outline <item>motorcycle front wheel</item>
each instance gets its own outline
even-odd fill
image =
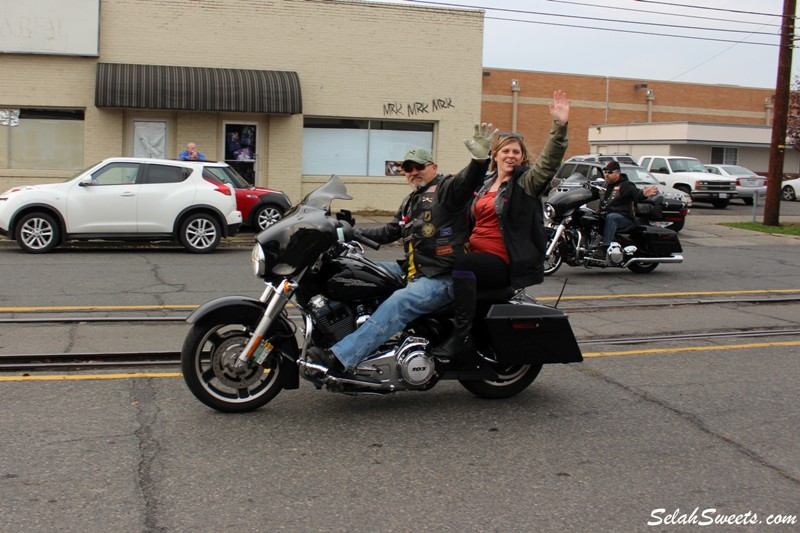
[[[503,399],[511,397],[523,391],[532,384],[542,369],[543,364],[525,365],[508,365],[494,364],[491,369],[497,374],[497,378],[492,380],[459,380],[462,386],[472,393],[482,398],[491,399]]]
[[[554,273],[559,269],[563,262],[563,256],[565,251],[565,247],[563,241],[560,241],[555,247],[552,254],[546,257],[545,257],[543,265],[544,271],[544,275],[547,276]],[[546,228],[548,247],[552,239],[555,234],[555,231],[551,228]]]
[[[259,317],[248,319],[244,317],[236,322],[220,318],[201,321],[193,326],[184,342],[181,355],[181,367],[184,380],[195,397],[206,405],[221,412],[236,413],[252,411],[268,403],[281,391],[280,368],[276,348],[261,365],[253,364],[240,369],[235,366],[236,360],[249,339]]]

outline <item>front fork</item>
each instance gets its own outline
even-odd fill
[[[236,364],[236,368],[243,368],[247,366],[249,360],[260,346],[264,336],[275,319],[280,315],[292,296],[299,286],[296,281],[284,280],[276,286],[269,284],[259,300],[267,304],[266,310],[253,332],[248,342],[238,357]]]
[[[566,225],[571,219],[567,218],[560,223],[557,227],[555,233],[548,246],[545,254],[545,258],[551,256],[561,239],[566,229]]]

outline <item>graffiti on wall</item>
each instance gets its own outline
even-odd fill
[[[418,101],[405,103],[397,102],[388,102],[383,105],[383,112],[384,116],[403,116],[412,117],[431,113],[446,109],[456,108],[451,98],[434,98],[429,102]]]

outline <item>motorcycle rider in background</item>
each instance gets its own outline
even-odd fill
[[[396,291],[376,309],[369,319],[356,330],[327,350],[314,347],[308,350],[309,357],[315,362],[332,369],[352,370],[383,343],[417,317],[430,313],[453,301],[453,283],[451,272],[455,258],[463,254],[468,235],[466,210],[476,191],[482,184],[489,166],[489,152],[498,131],[493,129],[491,124],[476,124],[473,137],[464,141],[473,158],[466,167],[456,175],[437,174],[437,166],[429,150],[422,148],[415,148],[406,153],[402,166],[407,182],[415,189],[402,202],[392,221],[381,227],[361,229],[363,235],[381,244],[389,243],[402,238],[406,258],[402,269],[397,265],[388,265],[395,274],[405,276],[407,285]]]
[[[605,216],[602,245],[595,250],[593,258],[605,262],[609,246],[613,242],[617,231],[627,227],[634,223],[632,206],[637,202],[641,202],[658,193],[658,189],[654,184],[640,189],[628,180],[627,176],[621,174],[619,162],[611,161],[605,166],[603,170],[606,187],[605,193],[600,203],[600,213]]]

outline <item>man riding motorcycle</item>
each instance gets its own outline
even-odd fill
[[[437,166],[430,151],[423,148],[415,148],[406,154],[402,167],[408,182],[414,189],[402,202],[392,221],[381,227],[362,229],[363,235],[381,244],[390,243],[402,237],[406,258],[402,270],[395,264],[383,264],[396,274],[406,276],[407,286],[396,291],[380,305],[367,321],[328,350],[315,347],[308,350],[309,358],[331,369],[352,370],[384,342],[414,319],[453,302],[453,293],[451,273],[454,259],[463,253],[468,236],[466,209],[475,192],[481,185],[488,169],[490,148],[499,130],[493,130],[491,124],[476,125],[473,137],[464,141],[473,157],[468,166],[456,175],[445,176],[437,173]]]
[[[621,174],[619,162],[612,161],[607,164],[603,170],[606,187],[605,193],[600,203],[600,213],[605,215],[605,219],[602,246],[598,247],[592,258],[605,261],[609,246],[613,241],[618,230],[631,226],[634,222],[632,206],[637,202],[641,202],[658,193],[658,188],[654,185],[640,189],[628,180],[627,176]]]

